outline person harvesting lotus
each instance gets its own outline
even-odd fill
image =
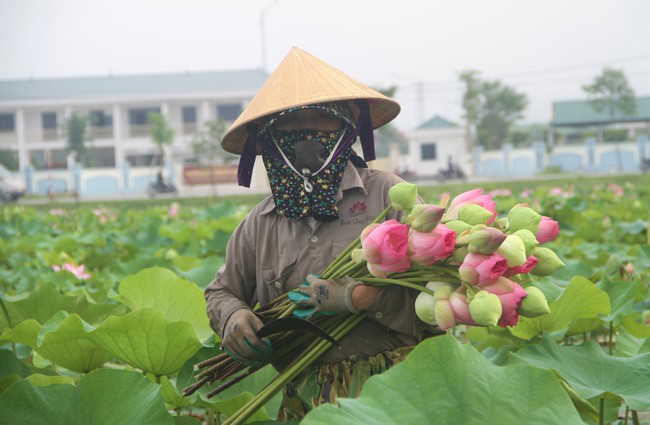
[[[363,284],[348,277],[324,280],[317,275],[391,204],[387,191],[402,179],[392,174],[367,168],[365,161],[352,150],[352,144],[360,138],[365,160],[374,160],[373,130],[394,119],[401,109],[397,103],[301,49],[293,48],[233,124],[222,140],[224,150],[240,155],[239,185],[249,186],[256,155],[261,155],[273,194],[255,207],[234,232],[228,244],[225,264],[205,290],[208,314],[212,328],[221,338],[223,349],[242,364],[257,365],[274,350],[267,339],[260,339],[255,334],[264,324],[253,311],[255,304],[265,305],[286,292],[300,287],[300,294],[292,297],[303,317],[344,312],[363,313],[366,318],[339,341],[342,347],[329,349],[313,366],[286,387],[279,418],[301,418],[316,405],[343,397],[356,397],[368,376],[384,371],[403,359],[417,343],[432,332],[432,327],[417,319],[413,304],[419,292],[398,286],[376,287]],[[281,371],[292,359],[274,361],[274,366]],[[401,220],[400,211],[393,211],[386,220]]]

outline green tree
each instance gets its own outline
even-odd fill
[[[87,134],[87,129],[90,119],[88,116],[81,116],[74,113],[64,122],[63,131],[67,141],[66,148],[66,154],[74,153],[75,160],[84,165],[89,165],[88,160],[86,142],[90,140]]]
[[[173,129],[169,124],[165,116],[158,112],[150,112],[147,117],[147,121],[149,125],[149,132],[152,143],[156,146],[158,150],[157,154],[152,161],[152,165],[156,161],[161,171],[164,164],[164,147],[173,144],[175,134]]]
[[[637,108],[635,95],[623,71],[611,68],[604,68],[601,74],[595,77],[592,83],[581,87],[589,97],[591,106],[598,112],[606,112],[611,122],[615,122],[616,118],[621,118],[635,114]]]
[[[615,124],[617,119],[635,114],[637,108],[635,95],[623,71],[605,67],[600,75],[596,76],[592,84],[586,85],[582,87],[589,97],[592,108],[598,112],[607,112],[611,124]],[[618,143],[616,147],[618,170],[622,172],[623,166],[622,159]],[[604,128],[601,128],[601,140],[605,140],[604,132]]]
[[[480,82],[478,78],[479,71],[470,69],[459,72],[459,80],[464,83],[464,91],[462,99],[462,106],[465,111],[463,117],[465,120],[465,137],[468,151],[471,152],[474,147],[474,138],[472,130],[478,120],[480,105]]]
[[[488,149],[498,149],[507,138],[510,126],[518,119],[523,118],[523,113],[528,103],[527,95],[520,93],[513,88],[505,85],[498,81],[484,81],[477,78],[478,71],[472,70],[460,72],[459,79],[465,84],[465,90],[462,101],[466,123],[466,129],[468,140],[468,148],[473,148],[471,133],[472,124],[476,127],[476,137],[478,144]]]
[[[194,136],[190,142],[190,145],[195,156],[200,159],[208,163],[212,195],[216,197],[215,185],[213,175],[213,169],[212,165],[220,159],[224,159],[227,154],[221,146],[221,141],[227,130],[225,121],[220,119],[205,122],[203,129]]]

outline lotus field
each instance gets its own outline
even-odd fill
[[[180,201],[142,207],[72,204],[59,208],[35,208],[19,205],[3,206],[0,215],[0,424],[96,425],[171,424],[220,424],[249,401],[278,374],[268,366],[213,397],[206,397],[215,387],[206,385],[187,398],[182,390],[195,382],[196,364],[220,354],[218,337],[210,330],[202,292],[224,261],[226,242],[253,203],[216,202],[204,207]],[[650,186],[640,179],[635,183],[596,183],[579,186],[537,183],[526,188],[489,190],[501,216],[521,202],[559,223],[559,237],[545,244],[556,253],[566,266],[531,283],[545,295],[551,312],[534,317],[520,317],[515,326],[451,326],[445,335],[423,340],[404,362],[367,382],[359,399],[341,399],[338,405],[322,405],[310,413],[301,424],[384,424],[389,423],[446,424],[650,424],[650,231],[648,227]],[[279,407],[278,395],[248,421],[272,423]],[[436,204],[443,195],[437,186],[422,187],[420,193],[427,203]]]

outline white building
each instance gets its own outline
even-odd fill
[[[470,156],[467,151],[464,129],[453,123],[439,116],[435,116],[422,124],[414,130],[409,132],[405,135],[409,143],[409,151],[407,164],[403,165],[400,172],[406,175],[411,174],[418,178],[425,178],[434,176],[442,169],[446,169],[450,161],[459,166],[466,175],[470,175],[471,169],[469,162]]]
[[[118,170],[114,186],[122,192],[141,190],[146,179],[141,176],[138,183],[124,181],[121,170],[149,166],[156,152],[148,134],[147,113],[156,111],[165,115],[175,131],[175,142],[165,153],[169,164],[180,164],[192,155],[188,142],[206,121],[218,119],[232,122],[269,76],[262,70],[231,71],[131,76],[119,76],[11,81],[0,81],[0,149],[5,154],[15,155],[21,172],[32,171],[35,176],[46,171],[50,176],[47,188],[52,189],[52,174],[61,173],[58,187],[70,191],[73,184],[65,174],[70,166],[65,150],[66,141],[60,128],[72,114],[91,117],[89,149],[94,168]],[[32,192],[43,192],[45,185],[34,180],[29,185]]]

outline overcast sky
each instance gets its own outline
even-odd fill
[[[461,123],[459,70],[478,69],[486,79],[499,79],[527,94],[530,101],[524,122],[549,122],[553,100],[584,99],[582,85],[590,82],[606,66],[623,69],[637,95],[650,95],[650,1],[646,0],[390,0],[0,0],[0,80],[36,78],[135,74],[260,68],[265,61],[267,70],[272,71],[294,45],[300,47],[367,84],[377,87],[399,86],[396,98],[402,105],[402,113],[394,123],[402,130],[412,129],[424,119],[439,115]]]

